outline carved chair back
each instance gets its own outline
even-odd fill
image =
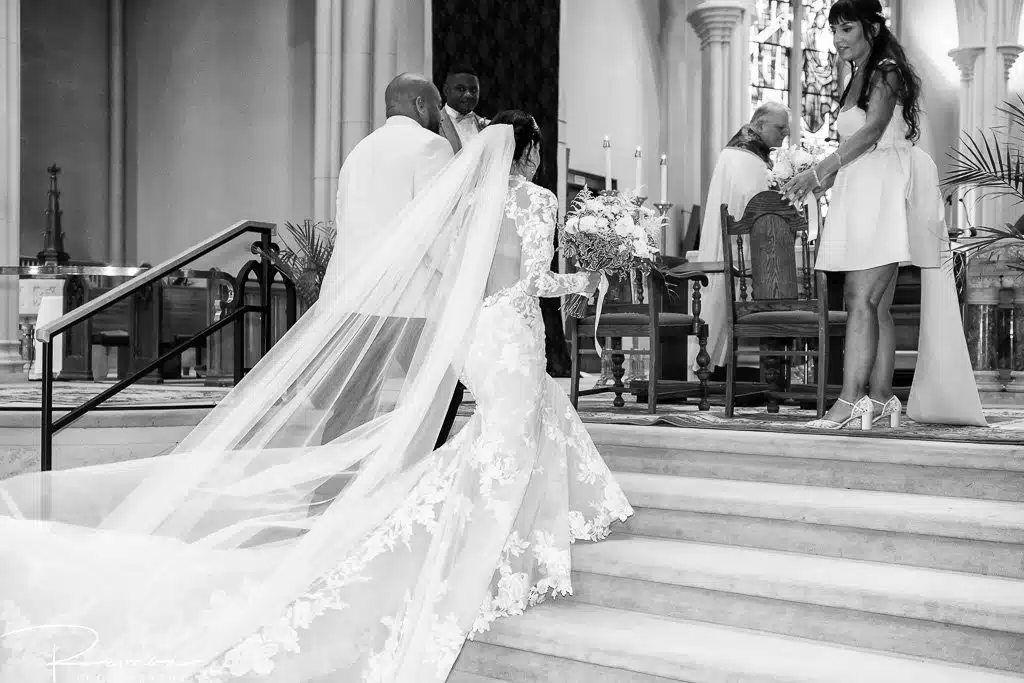
[[[825,292],[824,273],[814,273],[813,255],[808,240],[808,223],[806,217],[774,191],[766,191],[753,196],[740,219],[736,220],[730,215],[726,204],[721,206],[722,238],[726,272],[733,275],[725,278],[726,294],[733,307],[734,320],[753,313],[784,311],[821,311],[819,292]]]

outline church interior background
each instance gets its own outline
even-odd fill
[[[98,0],[4,2],[5,155],[2,266],[31,266],[45,247],[50,165],[57,165],[64,250],[76,264],[132,267],[165,260],[240,219],[251,218],[278,223],[331,220],[337,171],[348,149],[383,120],[382,88],[395,72],[420,71],[440,79],[451,64],[468,61],[481,73],[483,115],[514,105],[536,112],[548,142],[539,180],[566,202],[573,190],[604,175],[607,137],[614,184],[656,200],[663,169],[671,212],[664,253],[681,257],[692,212],[700,209],[717,154],[758,103],[773,100],[794,105],[791,129],[806,137],[832,138],[840,81],[829,76],[834,57],[825,0],[534,0],[519,4],[493,0]],[[886,6],[889,21],[923,77],[926,113],[920,144],[945,171],[961,133],[998,125],[997,105],[1024,92],[1024,73],[1015,64],[1019,52],[1021,3],[1017,0],[894,0]],[[1024,345],[1017,332],[1024,323],[1024,291],[1003,265],[986,261],[970,272],[965,315],[979,379],[986,390],[1014,392],[1024,366]],[[24,379],[29,333],[42,296],[63,284],[7,276],[0,291],[0,362],[8,379]],[[1001,202],[987,205],[972,215],[952,202],[949,224],[1014,221],[1016,209]],[[195,265],[235,271],[249,256],[236,248],[220,250]],[[998,307],[1013,308],[1011,330],[997,331]],[[1008,351],[997,335],[1011,333]]]
[[[291,240],[284,224],[313,225],[333,219],[339,168],[348,151],[385,119],[383,88],[399,72],[420,72],[440,83],[450,66],[469,63],[481,77],[480,115],[520,106],[535,115],[546,139],[538,182],[557,194],[563,210],[579,188],[612,185],[668,207],[665,255],[687,259],[716,159],[734,132],[767,100],[790,104],[792,137],[833,138],[842,78],[829,77],[836,56],[827,22],[828,0],[0,0],[0,480],[19,473],[166,455],[176,447],[302,312],[286,286],[256,287],[269,232],[242,235],[171,276],[155,279],[123,301],[57,338],[49,383],[35,326],[70,316],[116,286],[248,219],[278,226],[277,241]],[[1024,281],[1010,255],[970,259],[961,286],[963,322],[988,428],[914,424],[827,433],[806,428],[814,410],[792,401],[771,413],[763,401],[725,415],[719,379],[708,411],[690,398],[660,401],[654,414],[638,394],[614,405],[609,393],[581,397],[578,414],[636,513],[604,542],[571,546],[572,594],[537,605],[465,643],[448,683],[603,682],[1005,683],[1024,680]],[[889,22],[923,79],[924,113],[920,145],[946,174],[962,134],[1001,126],[1000,103],[1024,97],[1024,0],[883,0]],[[952,194],[946,218],[951,230],[1016,222],[1024,210],[1000,199],[973,205]],[[544,301],[549,372],[569,392],[568,357],[557,300]],[[586,375],[599,384],[617,371],[642,374],[642,363],[612,370],[593,353]],[[231,321],[197,346],[181,341],[210,324],[222,324],[247,305],[258,315]],[[899,347],[896,374],[914,372],[916,336]],[[146,365],[178,345],[186,350],[152,371]],[[643,350],[647,340],[626,338],[608,350]],[[468,391],[455,428],[465,425],[475,403]],[[111,397],[105,395],[135,373],[142,378]]]

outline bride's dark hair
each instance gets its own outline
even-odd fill
[[[503,124],[513,126],[515,144],[513,160],[517,162],[521,160],[523,156],[532,144],[540,144],[542,140],[541,132],[534,118],[522,110],[514,109],[501,111],[491,119],[490,124]]]
[[[895,73],[899,83],[896,95],[902,108],[902,116],[908,128],[907,139],[916,141],[920,135],[920,110],[919,101],[921,89],[921,81],[916,71],[909,62],[902,47],[887,26],[879,0],[836,0],[830,8],[828,20],[832,26],[845,22],[858,22],[861,26],[865,37],[871,47],[866,63],[858,66],[864,73],[861,90],[856,105],[866,112],[877,71],[883,76],[877,81],[889,88],[885,76],[890,73]],[[840,102],[840,107],[844,105],[849,89],[849,85]],[[877,27],[877,35],[872,36],[872,27]]]

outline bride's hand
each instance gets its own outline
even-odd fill
[[[810,169],[797,175],[792,179],[782,188],[781,193],[789,202],[797,206],[803,203],[809,194],[815,190],[819,185],[814,174]]]
[[[590,291],[596,290],[600,284],[602,273],[599,271],[591,271],[587,273],[589,280],[589,287]]]

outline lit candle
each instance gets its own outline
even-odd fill
[[[605,190],[612,190],[612,183],[611,170],[612,166],[610,137],[606,135],[603,140],[605,172]]]
[[[642,178],[642,149],[638,145],[634,154],[635,160],[635,178],[634,191],[637,196],[641,196]]]
[[[660,160],[660,203],[667,204],[667,190],[668,186],[667,179],[667,156],[662,153]]]

